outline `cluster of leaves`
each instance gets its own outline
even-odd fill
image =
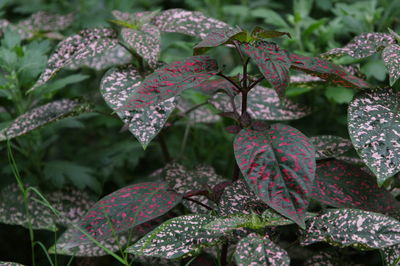
[[[318,242],[325,242],[339,248],[353,247],[360,250],[379,249],[385,262],[394,265],[399,262],[400,237],[399,202],[386,188],[396,187],[394,175],[400,172],[399,147],[400,118],[397,113],[399,93],[387,88],[370,91],[371,85],[337,65],[318,57],[303,56],[284,49],[269,39],[291,35],[285,32],[271,31],[258,27],[248,31],[205,16],[201,13],[177,9],[158,12],[140,12],[131,14],[118,11],[113,12],[115,28],[89,28],[62,40],[48,60],[47,66],[31,89],[32,94],[64,68],[95,64],[95,68],[106,68],[116,49],[125,49],[130,55],[130,62],[122,62],[105,73],[100,83],[100,92],[108,106],[114,111],[145,149],[158,134],[175,123],[181,116],[197,111],[209,102],[217,109],[220,116],[230,118],[233,124],[226,130],[234,134],[233,147],[235,160],[233,181],[219,176],[212,167],[200,164],[192,170],[176,163],[170,163],[149,178],[153,180],[126,186],[103,197],[82,213],[89,200],[63,198],[64,194],[48,195],[63,218],[55,217],[40,201],[28,206],[24,215],[16,188],[6,190],[0,195],[5,199],[0,206],[1,221],[27,226],[27,220],[33,220],[34,228],[54,230],[58,223],[68,227],[49,252],[78,256],[114,255],[116,251],[134,255],[134,260],[144,261],[148,258],[183,259],[209,252],[211,257],[220,252],[220,264],[226,264],[228,251],[232,252],[236,265],[289,265],[290,258],[281,238],[283,229],[300,227],[300,244],[305,246]],[[312,110],[285,97],[293,70],[307,75],[299,83],[305,84],[319,82],[345,88],[363,89],[349,104],[349,131],[351,140],[333,136],[317,136],[310,138],[295,128],[278,121],[299,119],[309,114]],[[34,108],[18,117],[0,132],[0,141],[15,138],[53,121],[84,110],[78,101],[63,99]],[[383,58],[388,65],[392,84],[399,78],[397,45],[393,35],[367,34],[342,49],[336,49],[326,54],[346,53],[353,56],[368,56],[384,45]],[[186,34],[201,39],[193,50],[194,56],[167,64],[159,61],[161,32]],[[205,53],[219,46],[232,47],[242,60],[243,73],[238,76],[226,76],[216,60]],[[201,106],[187,106],[181,99],[184,91],[195,90],[207,99]],[[339,159],[354,147],[369,170]],[[316,261],[327,263],[334,259],[328,252],[310,257],[310,264]],[[251,61],[259,71],[252,74],[248,68]],[[37,212],[45,213],[42,219],[34,220]],[[325,212],[313,207],[311,201],[324,208]]]

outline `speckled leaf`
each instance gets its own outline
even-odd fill
[[[64,117],[79,113],[85,110],[85,107],[79,104],[79,101],[64,99],[56,101],[37,107],[18,117],[10,124],[7,128],[0,131],[0,141],[13,138],[27,133],[33,130]]]
[[[24,265],[19,263],[13,262],[8,262],[0,261],[0,265],[3,266],[24,266]]]
[[[220,116],[219,116],[215,114],[206,106],[201,106],[195,109],[196,110],[191,111],[186,115],[191,122],[198,123],[214,123],[218,121],[220,121]],[[195,106],[193,105],[192,105],[188,102],[182,99],[179,99],[177,106],[177,108],[181,111],[183,115],[192,108]]]
[[[218,211],[221,216],[225,216],[233,214],[250,214],[253,212],[261,214],[268,206],[259,199],[249,188],[247,184],[243,179],[239,179],[232,184],[227,186],[224,190],[220,198],[218,205]]]
[[[257,265],[271,266],[276,265],[282,265],[282,266],[290,264],[290,259],[286,251],[281,248],[271,241],[268,236],[262,237],[256,234],[252,233],[246,237],[241,240],[237,245],[234,255],[235,260],[238,266]]]
[[[311,257],[310,257],[304,262],[303,266],[342,266],[347,265],[344,261],[340,260],[342,259],[336,255],[329,252],[321,251]]]
[[[19,27],[26,31],[32,32],[43,31],[60,31],[65,29],[72,24],[74,18],[74,14],[70,13],[65,15],[58,14],[54,14],[44,11],[40,11],[31,15],[28,19],[24,20],[17,24],[17,27]]]
[[[48,207],[34,200],[35,199],[42,199],[31,191],[29,195],[29,209],[31,217],[32,227],[35,229],[57,230],[56,224],[68,225],[77,222],[91,206],[94,203],[91,196],[85,192],[70,188],[66,188],[66,189],[59,191],[46,192],[42,193],[54,208],[60,212],[61,216],[57,218],[54,214]],[[18,186],[16,185],[9,185],[0,192],[0,223],[22,225],[20,226],[28,227],[28,219],[26,215],[23,197]]]
[[[310,138],[310,140],[313,144],[315,148],[316,152],[316,160],[326,159],[335,157],[344,153],[349,150],[352,146],[352,144],[350,140],[342,138],[337,136],[327,135],[320,135],[322,136],[317,136]]]
[[[190,255],[195,254],[201,251],[201,248],[216,245],[220,240],[221,235],[213,231],[209,231],[202,228],[207,224],[213,220],[213,216],[197,214],[198,215],[186,215],[174,218],[167,221],[148,234],[146,235],[132,246],[127,249],[127,252],[140,256],[148,256],[165,258],[170,259],[180,258],[186,255]]]
[[[277,121],[298,119],[310,114],[311,110],[309,107],[299,104],[287,99],[280,100],[275,90],[256,85],[248,94],[248,107],[247,111],[253,119],[260,120],[268,120]],[[217,109],[223,112],[233,112],[228,96],[222,93],[218,93],[209,100]],[[236,95],[235,100],[237,110],[240,110],[241,102],[241,95]]]
[[[357,167],[338,160],[322,161],[317,164],[316,177],[312,194],[313,199],[317,200],[325,204],[336,207],[349,208],[354,208],[377,212],[386,213],[392,212],[400,208],[400,203],[386,190],[377,186],[375,178]]]
[[[369,88],[370,86],[367,82],[357,77],[348,74],[345,70],[338,66],[334,64],[317,57],[308,57],[291,53],[290,52],[291,68],[293,69],[304,72],[309,74],[331,82],[338,86],[344,87],[355,88]]]
[[[338,245],[342,247],[351,246],[362,249],[375,248],[383,248],[395,245],[400,243],[400,222],[393,218],[381,214],[353,209],[340,209],[327,212],[326,214],[312,218],[303,236],[302,245],[308,245],[317,242],[325,241],[333,245]]]
[[[394,92],[390,89],[384,89],[374,92],[364,92],[357,95],[349,105],[348,114],[348,121],[349,133],[353,144],[360,156],[367,165],[375,174],[380,185],[387,179],[400,171],[400,157],[396,155],[400,154],[400,116],[398,112],[398,107],[400,103],[400,94]]]
[[[290,80],[289,76],[290,60],[285,50],[279,48],[276,44],[263,41],[259,41],[252,44],[248,43],[240,43],[240,49],[254,61],[265,78],[273,87],[276,91],[279,97],[283,97]]]
[[[400,262],[400,244],[396,245],[395,245],[388,247],[382,249],[381,252],[384,262],[388,265],[392,266],[396,266],[399,264],[395,264]]]
[[[131,65],[126,65],[128,66],[117,67],[110,70],[104,75],[101,84],[100,90],[106,102],[117,114],[128,127],[130,131],[139,141],[145,148],[155,136],[160,132],[172,111],[175,109],[175,98],[173,97],[153,106],[147,106],[138,110],[121,111],[121,108],[130,95],[137,90],[141,83],[141,78],[137,70]]]
[[[224,78],[217,78],[219,79],[207,80],[205,81],[196,86],[194,89],[208,95],[212,95],[219,91],[223,91],[227,93],[230,93],[234,95],[239,93],[239,92],[235,86],[234,86],[228,81]]]
[[[160,36],[160,32],[158,28],[149,24],[141,26],[140,30],[136,30],[127,28],[123,28],[121,31],[122,38],[129,46],[135,50],[137,54],[147,61],[149,65],[154,69],[157,65],[158,60],[161,48]]]
[[[125,48],[120,45],[116,45],[115,47],[107,50],[103,53],[97,55],[93,57],[89,57],[70,64],[65,68],[68,69],[75,70],[81,67],[85,67],[92,68],[99,71],[103,70],[115,65],[121,65],[130,63],[133,60],[131,54]]]
[[[100,240],[110,238],[113,234],[113,232],[120,233],[124,232],[137,225],[147,222],[164,214],[181,202],[182,196],[168,189],[167,185],[162,182],[146,182],[127,186],[116,191],[106,196],[97,202],[79,222],[79,226],[85,230],[93,237]],[[89,241],[87,237],[83,234],[74,238],[75,242],[82,243]]]
[[[94,57],[105,52],[109,49],[111,49],[118,44],[117,34],[114,30],[106,28],[92,28],[90,29],[85,29],[80,32],[65,39],[58,44],[54,52],[49,59],[46,68],[39,78],[35,85],[30,89],[32,90],[45,83],[55,75],[62,68],[72,63],[77,64],[90,57]]]
[[[321,55],[322,57],[329,58],[334,57],[341,56],[346,54],[355,58],[362,58],[370,56],[377,52],[379,48],[388,46],[395,43],[395,40],[390,34],[373,32],[371,33],[367,33],[357,36],[352,40],[348,44],[342,48],[335,48]]]
[[[178,61],[162,67],[158,69],[144,80],[139,87],[128,99],[124,107],[125,110],[136,109],[158,104],[177,95],[185,89],[192,88],[213,76],[217,74],[218,71],[217,62],[209,56],[193,56],[182,61]]]
[[[305,74],[300,74],[296,75],[291,75],[290,78],[290,86],[296,87],[309,88],[317,88],[323,86],[323,85],[325,82],[324,80],[316,76],[309,75]]]
[[[225,23],[217,20],[213,18],[206,17],[203,13],[194,11],[189,11],[181,9],[169,9],[162,12],[155,16],[152,22],[155,25],[162,31],[167,32],[173,32],[185,34],[197,37],[204,38],[211,32],[220,29],[226,28],[230,27]]]
[[[184,167],[176,163],[167,166],[165,170],[165,179],[169,186],[180,194],[184,194],[193,191],[198,191],[205,190],[212,191],[213,187],[227,180],[218,175],[212,167],[204,165],[200,165],[192,170],[188,170]],[[208,210],[191,201],[184,200],[183,202],[185,206],[189,208],[193,213],[203,213],[208,212]],[[198,200],[204,204],[214,209],[217,207],[214,202],[203,196],[192,196],[191,198]]]
[[[390,80],[390,85],[393,86],[393,84],[397,81],[400,76],[400,46],[396,44],[392,44],[384,49],[382,54],[383,60],[387,69],[388,69]]]
[[[255,192],[258,197],[279,213],[293,220],[303,228],[306,209],[308,205],[315,173],[315,151],[313,146],[306,137],[298,130],[289,126],[281,124],[273,124],[269,130],[263,131],[257,131],[249,129],[243,129],[236,137],[234,141],[234,150],[237,163],[251,189]]]
[[[197,55],[205,53],[208,49],[216,47],[222,45],[227,44],[232,42],[231,38],[235,35],[243,31],[237,28],[222,28],[211,32],[206,36],[203,39],[203,40],[194,47],[194,55]]]

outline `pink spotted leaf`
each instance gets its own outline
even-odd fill
[[[334,64],[317,57],[309,57],[296,54],[290,52],[291,67],[292,69],[304,72],[311,75],[316,76],[324,80],[331,82],[337,86],[353,88],[369,88],[370,86],[367,82],[355,76],[349,74],[342,68]]]
[[[400,261],[400,244],[399,244],[384,248],[381,251],[382,258],[387,265],[396,266]]]
[[[261,265],[265,266],[282,265],[282,266],[290,264],[290,259],[287,252],[271,241],[267,235],[263,237],[254,233],[252,233],[238,242],[234,255],[235,261],[238,266],[252,265]]]
[[[25,134],[31,131],[50,123],[66,117],[75,115],[79,114],[88,110],[88,106],[84,104],[80,104],[78,100],[74,100],[62,99],[64,100],[59,100],[34,108],[26,113],[18,117],[6,128],[0,131],[0,141],[17,137]]]
[[[209,33],[219,29],[230,28],[227,24],[221,21],[217,20],[213,18],[206,17],[203,13],[195,11],[189,11],[181,9],[170,9],[161,12],[152,19],[151,23],[158,27],[160,31],[167,32],[171,32],[180,33],[201,38],[202,39],[206,37]]]
[[[85,29],[76,34],[65,39],[58,44],[54,52],[49,59],[46,68],[39,78],[35,85],[30,89],[32,90],[44,84],[56,74],[61,69],[73,63],[79,65],[84,60],[88,58],[97,56],[116,46],[118,43],[117,34],[114,30],[107,28],[91,28],[89,29]]]
[[[251,58],[255,63],[265,78],[273,87],[276,91],[279,97],[283,97],[290,80],[289,75],[289,70],[291,63],[289,58],[285,50],[279,48],[276,44],[264,41],[260,41],[253,43],[241,43],[240,48],[242,52]]]
[[[390,80],[390,86],[393,86],[395,82],[399,79],[400,75],[400,46],[396,44],[391,44],[393,45],[388,46],[384,49],[382,54],[383,60],[387,69],[388,69]]]
[[[211,32],[206,36],[205,36],[203,40],[194,47],[194,55],[199,55],[204,53],[211,48],[217,47],[221,45],[229,44],[233,43],[232,38],[239,33],[243,33],[242,29],[236,28],[222,28]]]
[[[178,61],[162,67],[158,69],[153,73],[148,76],[132,94],[128,99],[123,109],[128,110],[137,109],[158,104],[177,95],[186,89],[195,87],[199,84],[210,78],[218,73],[218,69],[217,62],[209,56],[193,56],[182,61]]]
[[[281,124],[273,124],[269,130],[261,131],[257,131],[249,129],[243,129],[236,137],[234,141],[234,149],[236,160],[241,171],[249,186],[259,198],[280,214],[291,219],[304,228],[305,213],[308,206],[315,173],[315,151],[313,146],[307,138],[298,130],[289,126]]]
[[[32,228],[36,229],[49,230],[53,231],[57,230],[57,225],[60,224],[67,226],[72,223],[77,223],[94,202],[92,195],[85,192],[70,188],[64,188],[66,189],[49,192],[44,191],[42,193],[52,206],[54,208],[60,213],[59,218],[46,206],[36,201],[42,199],[31,191],[29,194],[29,203],[28,208],[32,218],[31,220]],[[28,218],[26,214],[22,193],[17,185],[8,185],[0,193],[0,223],[19,225],[26,227],[28,227]]]
[[[230,95],[235,95],[239,93],[239,92],[235,86],[234,86],[228,81],[224,78],[216,78],[218,79],[207,80],[201,83],[194,88],[194,90],[199,91],[207,95],[212,95],[218,92],[224,92]],[[238,81],[238,79],[235,80]]]
[[[268,120],[273,121],[292,120],[301,118],[311,113],[311,109],[308,107],[294,102],[288,99],[283,99],[281,100],[275,90],[256,85],[248,94],[248,107],[247,111],[252,118],[258,120]],[[218,93],[210,98],[209,102],[214,105],[217,109],[223,112],[233,112],[229,98],[226,94]],[[235,105],[237,110],[239,110],[241,105],[241,95],[237,95],[235,98]]]
[[[373,33],[365,33],[355,37],[354,39],[350,41],[347,45],[342,48],[335,48],[321,55],[322,57],[326,58],[339,57],[337,56],[347,55],[351,56],[355,58],[362,58],[370,56],[377,52],[381,48],[395,43],[394,37],[389,34],[383,33],[371,32]]]
[[[120,189],[102,198],[94,205],[90,209],[84,217],[80,221],[78,225],[93,237],[98,240],[106,239],[110,237],[115,233],[122,233],[138,225],[149,221],[163,215],[181,202],[182,196],[170,190],[165,182],[146,182],[145,183],[133,184]],[[83,234],[74,236],[73,241],[78,244],[91,241]]]
[[[151,140],[160,132],[172,111],[175,109],[176,102],[174,97],[166,100],[154,106],[149,106],[139,109],[134,109],[126,111],[122,111],[121,108],[130,95],[138,89],[141,83],[141,77],[135,67],[131,65],[127,65],[125,66],[117,67],[110,70],[104,75],[101,84],[100,91],[107,104],[111,107],[128,127],[129,131],[136,137],[143,147],[147,147]]]
[[[350,140],[342,138],[337,136],[327,135],[320,135],[322,136],[318,136],[310,138],[310,140],[313,144],[315,148],[316,152],[316,160],[326,159],[335,157],[344,153],[348,151],[352,146],[352,144]]]
[[[58,14],[54,14],[44,11],[40,11],[33,14],[28,18],[18,23],[16,26],[26,31],[33,33],[43,31],[47,32],[50,31],[60,31],[65,29],[72,24],[74,18],[74,14],[70,13],[65,15]]]
[[[333,245],[343,247],[351,246],[360,249],[378,249],[400,244],[400,221],[382,214],[353,209],[339,209],[337,210],[332,210],[322,215],[315,217],[310,220],[306,230],[302,237],[302,245],[308,245],[317,242],[327,242]]]
[[[328,205],[341,208],[356,208],[369,211],[384,213],[391,213],[400,209],[400,203],[386,190],[377,186],[375,178],[359,168],[339,160],[331,160],[327,161],[323,161],[317,164],[316,176],[312,194],[312,198]]]
[[[398,111],[398,107],[400,103],[400,94],[388,88],[375,91],[362,92],[355,96],[348,109],[348,120],[349,134],[353,144],[358,153],[361,158],[377,177],[378,184],[381,185],[389,178],[400,171],[400,159],[397,155],[400,151],[400,116]]]
[[[149,24],[145,24],[139,29],[135,29],[123,28],[121,32],[122,39],[140,56],[147,61],[150,67],[155,68],[157,65],[160,52],[161,48],[160,32],[157,27]]]
[[[221,238],[223,235],[217,232],[204,229],[203,227],[213,220],[213,216],[204,214],[195,214],[176,217],[165,222],[151,232],[146,235],[127,249],[127,253],[131,253],[137,256],[147,256],[171,259],[183,258],[183,256],[196,255],[204,248],[216,245],[222,241]]]

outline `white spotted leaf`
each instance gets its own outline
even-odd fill
[[[395,39],[390,34],[373,32],[371,33],[365,33],[358,36],[351,40],[347,45],[342,48],[335,48],[321,55],[323,57],[327,58],[336,57],[344,55],[348,55],[357,58],[362,58],[370,56],[377,52],[379,48],[388,46],[395,43]]]
[[[160,132],[172,111],[175,109],[175,98],[171,98],[153,106],[148,106],[138,109],[134,109],[127,111],[122,111],[121,108],[130,95],[141,85],[141,78],[135,67],[130,65],[110,69],[104,76],[101,82],[100,92],[108,105],[114,110],[124,123],[128,125],[129,131],[136,137],[143,147],[147,147],[151,140]]]
[[[384,248],[381,250],[381,254],[383,259],[387,265],[396,266],[400,261],[400,244],[399,244]]]
[[[391,44],[393,45],[388,46],[384,49],[382,54],[383,60],[387,69],[388,69],[390,81],[390,86],[394,86],[392,85],[397,81],[400,76],[400,46],[396,44]]]
[[[256,234],[252,233],[238,242],[234,255],[235,260],[238,266],[253,265],[260,265],[267,266],[280,265],[284,266],[290,264],[290,259],[286,251],[281,248],[271,241],[268,236],[262,237]]]
[[[74,100],[62,99],[64,100],[59,100],[37,107],[18,117],[6,128],[0,131],[0,141],[17,137],[57,120],[70,116],[78,114],[87,110],[87,105],[81,105],[78,101]]]
[[[376,213],[353,209],[339,209],[333,210],[311,219],[303,236],[302,245],[308,245],[317,242],[324,241],[336,246],[345,247],[350,246],[361,249],[378,249],[400,244],[400,221],[385,215]]]
[[[213,220],[212,215],[198,214],[194,215],[187,215],[176,217],[165,222],[142,238],[133,245],[127,249],[127,252],[139,256],[147,256],[171,259],[175,259],[194,254],[200,252],[202,248],[217,245],[221,240],[222,234],[202,228]]]
[[[316,152],[316,160],[326,159],[335,157],[344,153],[349,150],[352,146],[352,144],[350,140],[342,138],[337,136],[327,135],[323,135],[319,136],[311,137],[310,140],[313,144],[315,148]]]
[[[33,90],[45,83],[55,75],[61,69],[71,64],[79,64],[84,60],[91,57],[94,57],[105,52],[110,49],[114,48],[118,44],[117,34],[114,30],[107,28],[89,28],[81,31],[77,34],[71,36],[65,39],[58,44],[55,50],[49,59],[46,68],[39,78],[35,85],[30,89]]]
[[[392,91],[391,89],[382,89],[377,91],[362,92],[357,95],[349,105],[348,114],[348,122],[349,132],[352,142],[360,157],[367,165],[377,177],[378,184],[381,185],[390,177],[400,171],[400,157],[396,155],[400,154],[400,115],[398,111],[398,107],[400,103],[400,94]]]

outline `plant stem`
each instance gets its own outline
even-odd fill
[[[222,266],[226,266],[227,264],[227,259],[228,247],[228,243],[224,243],[222,247],[221,253],[220,264]]]
[[[212,210],[214,209],[201,202],[197,200],[193,199],[189,197],[183,197],[183,199],[193,202],[207,209],[208,210]]]
[[[247,111],[247,101],[248,91],[243,91],[242,94],[242,101],[241,112],[243,116]]]
[[[240,91],[243,89],[235,82],[230,78],[226,76],[222,73],[218,73],[217,75],[222,77],[228,81],[229,82]]]
[[[248,90],[250,90],[254,87],[265,78],[263,77],[261,77],[255,81],[251,84],[250,85],[248,88]]]

